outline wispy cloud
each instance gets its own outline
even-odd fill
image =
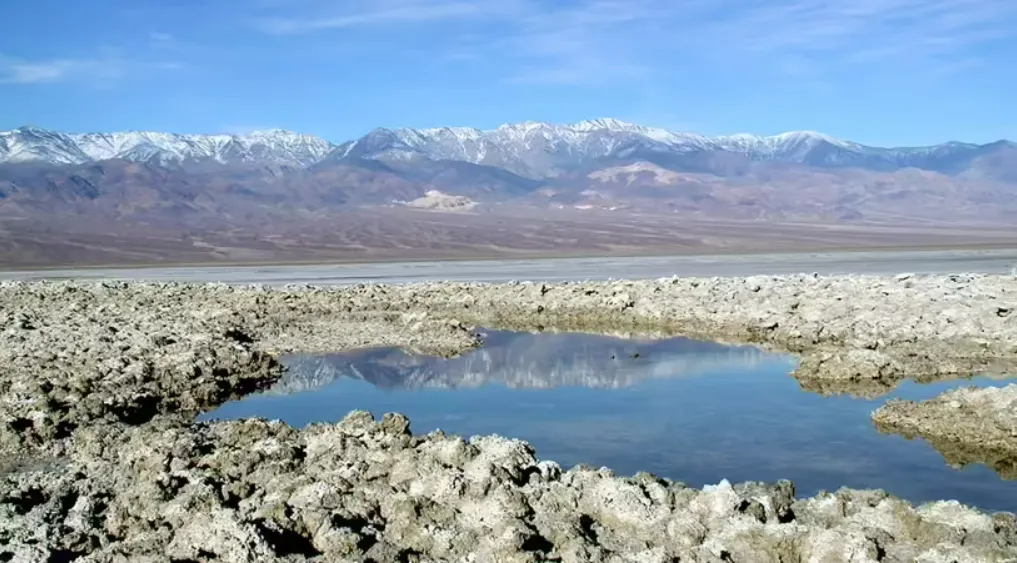
[[[175,38],[172,34],[163,32],[150,32],[149,37],[152,43],[157,44],[170,44],[175,43]]]
[[[456,61],[473,61],[486,59],[492,63],[507,62],[506,79],[517,82],[577,84],[644,75],[649,67],[636,61],[624,44],[613,44],[600,35],[617,34],[619,29],[651,20],[657,14],[637,4],[642,0],[584,0],[568,5],[532,0],[366,0],[362,2],[340,2],[327,5],[313,2],[298,3],[298,9],[276,5],[273,16],[256,18],[256,27],[261,31],[275,35],[296,35],[337,30],[372,30],[379,34],[390,33],[400,34],[409,26],[429,27],[458,24],[470,24],[452,34],[431,33],[428,40],[440,40],[443,44],[426,46],[429,51]],[[406,40],[405,36],[397,36],[395,41]]]
[[[538,11],[521,20],[514,34],[509,35],[507,49],[520,60],[519,70],[510,78],[515,81],[538,83],[583,84],[601,84],[620,79],[629,79],[645,77],[652,73],[652,57],[646,56],[642,42],[633,40],[631,31],[646,28],[658,13],[636,0],[590,0],[573,7],[545,12]]]
[[[341,2],[339,7],[333,7],[308,16],[303,15],[259,18],[256,22],[258,28],[268,33],[282,35],[308,33],[322,30],[393,24],[418,24],[459,19],[495,17],[504,13],[495,2],[482,0],[369,0],[353,4]],[[511,4],[510,0],[500,4],[505,5]]]
[[[92,58],[58,58],[42,60],[38,59],[32,60],[8,56],[0,54],[0,84],[32,85],[71,82],[78,82],[97,87],[110,87],[132,72],[148,70],[179,70],[184,65],[173,61],[144,62],[125,58],[115,54]]]
[[[1017,36],[1017,3],[1013,0],[684,0],[576,0],[569,2],[543,0],[375,0],[322,2],[307,1],[274,5],[271,14],[256,20],[259,30],[278,36],[355,29],[390,35],[394,43],[411,40],[399,34],[408,26],[450,26],[450,34],[426,34],[427,48],[463,60],[463,53],[503,64],[507,79],[523,82],[589,84],[628,78],[650,79],[684,61],[753,67],[788,76],[802,77],[851,65],[880,65],[912,72],[970,68],[981,57],[979,50],[993,42]],[[462,21],[484,29],[484,34],[460,29]]]
[[[0,82],[6,83],[23,84],[53,83],[76,79],[87,79],[91,81],[105,81],[116,80],[124,75],[125,67],[123,60],[113,58],[91,59],[75,59],[71,58],[42,60],[25,60],[12,57],[0,56]]]
[[[744,51],[765,54],[827,55],[841,61],[869,63],[879,61],[958,55],[983,44],[1017,34],[1017,3],[1006,0],[773,0],[742,10],[732,10],[701,30],[715,37],[737,40]]]

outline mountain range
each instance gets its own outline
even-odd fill
[[[357,140],[335,143],[310,135],[275,129],[239,135],[193,135],[153,132],[71,134],[28,127],[0,133],[0,231],[17,235],[30,229],[56,239],[61,232],[89,235],[115,226],[131,236],[157,231],[166,239],[200,232],[232,233],[247,239],[274,229],[320,226],[357,222],[370,213],[397,209],[433,226],[435,214],[532,216],[555,212],[666,217],[681,221],[713,219],[832,224],[1012,224],[1017,214],[1017,144],[1004,140],[986,144],[951,142],[922,147],[872,147],[805,130],[766,137],[746,134],[711,137],[598,118],[569,125],[531,122],[504,125],[491,130],[457,127],[421,129],[375,129]],[[376,246],[368,234],[359,234],[342,243],[359,249]],[[453,246],[480,236],[473,230],[469,236],[445,233]],[[441,229],[453,229],[458,219],[447,219]]]
[[[360,139],[335,144],[315,136],[276,129],[240,135],[195,135],[137,131],[110,133],[70,134],[28,127],[0,133],[0,163],[43,163],[55,165],[76,165],[114,159],[163,165],[181,165],[213,162],[225,165],[262,164],[308,167],[322,162],[349,159],[366,159],[384,162],[410,162],[420,160],[464,162],[498,168],[532,179],[544,179],[606,160],[645,160],[665,166],[678,164],[677,168],[710,169],[709,163],[696,155],[723,153],[754,162],[782,162],[829,168],[860,168],[886,171],[911,168],[947,173],[963,172],[980,158],[1015,149],[1017,144],[1003,140],[983,145],[953,141],[933,146],[884,148],[867,146],[808,131],[795,131],[772,136],[740,135],[709,137],[632,124],[613,119],[597,119],[566,125],[532,122],[504,125],[492,130],[458,127],[419,129],[375,129]]]

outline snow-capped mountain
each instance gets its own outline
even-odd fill
[[[22,127],[11,131],[0,132],[0,162],[44,162],[54,164],[79,164],[92,160],[78,145],[73,136],[61,133],[30,127]]]
[[[71,257],[108,263],[135,258],[135,242],[151,236],[151,256],[164,261],[167,240],[182,239],[172,259],[187,262],[204,249],[236,248],[238,253],[271,251],[280,260],[306,241],[308,257],[321,248],[442,250],[507,248],[514,253],[553,248],[611,249],[726,244],[727,231],[708,241],[671,231],[670,220],[703,219],[814,223],[927,221],[1011,225],[1017,214],[1017,145],[1006,140],[983,145],[951,142],[928,147],[876,148],[806,131],[767,136],[742,134],[711,138],[603,118],[566,125],[527,121],[486,130],[468,128],[380,129],[338,146],[314,136],[277,130],[240,135],[185,135],[151,132],[69,134],[27,127],[0,133],[0,240],[15,237],[5,250],[34,265],[41,255],[55,265]],[[113,224],[133,225],[112,240],[105,234]],[[642,216],[652,214],[662,230],[644,229]],[[199,244],[189,237],[203,229],[215,235]],[[259,238],[265,229],[275,229],[281,243]],[[84,235],[96,236],[94,245],[78,244]],[[363,211],[372,219],[349,226]],[[455,209],[460,215],[434,217]],[[592,219],[595,230],[579,226]],[[42,226],[27,235],[26,225]],[[606,213],[620,219],[603,222]]]
[[[490,131],[471,128],[391,129],[376,129],[364,137],[340,147],[337,155],[393,161],[427,158],[433,160],[453,160],[497,167],[531,178],[551,177],[578,165],[606,157],[623,155],[628,148],[646,145],[662,152],[680,153],[721,148],[716,142],[700,135],[679,133],[631,124],[611,119],[599,119],[564,125],[530,121],[503,125]]]
[[[22,127],[12,131],[0,132],[0,162],[45,162],[53,164],[80,164],[96,161],[114,159],[165,164],[211,160],[221,163],[256,163],[307,166],[320,160],[335,149],[334,145],[318,137],[281,130],[260,131],[242,135],[189,135],[168,133],[135,131],[110,133],[67,134],[30,127]]]
[[[742,134],[714,138],[627,123],[614,119],[595,119],[568,125],[531,122],[504,125],[492,130],[465,128],[401,129],[377,129],[362,138],[340,146],[332,157],[353,157],[395,162],[425,158],[433,160],[454,160],[498,167],[531,178],[554,177],[567,170],[607,159],[646,160],[679,167],[693,156],[709,153],[732,153],[753,161],[770,161],[796,163],[825,167],[855,167],[883,170],[911,167],[948,172],[954,171],[960,161],[969,161],[994,146],[952,142],[934,146],[885,148],[867,146],[808,131],[799,131],[770,136]]]
[[[767,136],[744,134],[710,137],[633,124],[613,119],[595,119],[567,125],[531,121],[505,125],[489,130],[461,127],[417,129],[376,129],[356,140],[336,145],[314,136],[279,130],[262,131],[244,135],[187,135],[151,132],[68,134],[27,127],[0,133],[0,162],[44,162],[54,164],[79,164],[115,158],[165,164],[199,161],[277,164],[305,167],[329,160],[374,160],[404,168],[424,160],[461,162],[502,169],[532,180],[553,178],[578,169],[598,166],[608,160],[646,161],[669,168],[699,171],[710,166],[710,155],[726,154],[748,162],[787,162],[827,168],[857,168],[888,171],[910,167],[949,173],[963,171],[974,159],[999,149],[1017,147],[1006,140],[986,145],[952,142],[926,147],[881,148],[862,145],[806,130]]]

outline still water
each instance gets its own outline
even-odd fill
[[[1005,481],[983,464],[952,469],[926,442],[877,433],[868,416],[891,396],[921,401],[961,385],[992,386],[1007,383],[986,378],[921,385],[907,382],[889,395],[871,401],[844,396],[824,397],[802,390],[790,373],[796,365],[792,357],[764,353],[759,349],[683,339],[636,340],[572,333],[525,333],[485,331],[485,347],[451,360],[409,354],[397,349],[375,349],[328,355],[295,355],[286,359],[290,372],[270,390],[225,405],[203,416],[202,420],[259,417],[282,420],[294,426],[340,419],[353,409],[406,413],[416,434],[438,429],[466,436],[496,434],[523,439],[534,445],[540,458],[556,460],[565,468],[579,463],[610,467],[623,476],[643,470],[694,486],[729,481],[792,479],[801,496],[841,487],[880,488],[915,502],[948,498],[992,510],[1014,510],[1017,505],[1017,482]]]

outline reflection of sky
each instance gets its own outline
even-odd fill
[[[552,459],[567,467],[579,463],[610,467],[622,475],[644,470],[699,487],[725,478],[734,481],[792,479],[803,496],[841,487],[880,488],[914,501],[949,498],[991,509],[1013,509],[1017,504],[1017,482],[1004,482],[991,470],[978,464],[958,471],[947,466],[936,451],[921,441],[877,433],[868,415],[888,398],[861,400],[843,396],[825,397],[802,391],[789,373],[794,365],[790,358],[757,355],[752,361],[719,362],[706,369],[691,357],[699,354],[716,355],[716,350],[674,342],[678,352],[662,353],[668,341],[653,343],[655,362],[639,363],[648,372],[628,387],[615,389],[572,386],[541,389],[510,388],[498,382],[452,390],[426,388],[414,390],[382,389],[366,381],[342,377],[317,390],[279,396],[261,395],[230,403],[204,418],[236,418],[252,416],[279,418],[299,427],[315,421],[336,421],[358,407],[375,413],[401,412],[410,417],[415,433],[425,433],[438,428],[464,436],[497,434],[529,440],[543,459]],[[917,400],[929,398],[957,385],[1004,385],[985,377],[959,383],[902,384],[891,396]],[[514,348],[511,354],[488,354],[486,366],[495,371],[520,360]],[[577,356],[569,352],[589,336],[571,335],[560,344],[558,364]],[[696,365],[698,369],[667,378],[666,370]],[[475,373],[484,362],[472,361],[468,373]],[[357,363],[362,372],[371,363]]]
[[[675,378],[710,370],[749,368],[773,356],[752,346],[727,346],[715,343],[680,338],[665,340],[628,340],[606,336],[565,333],[532,334],[501,331],[485,331],[483,348],[453,359],[418,356],[396,349],[377,349],[360,351],[354,354],[292,355],[285,359],[290,371],[267,394],[284,394],[324,386],[341,377],[363,379],[379,387],[416,389],[477,387],[498,382],[510,387],[539,388],[570,386],[615,388],[628,386],[647,378]]]

